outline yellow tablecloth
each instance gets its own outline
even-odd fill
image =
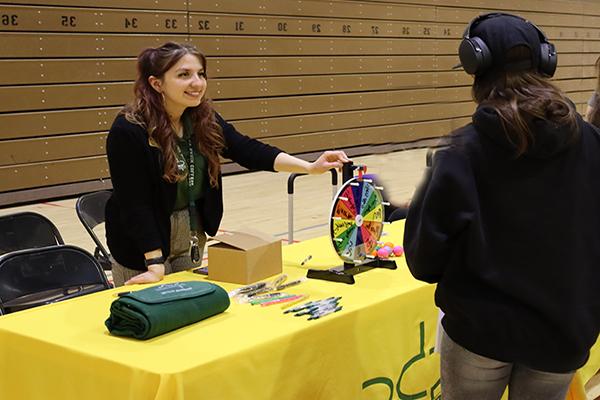
[[[357,275],[355,286],[311,279],[287,291],[309,295],[311,300],[341,295],[342,311],[314,321],[283,314],[280,306],[261,307],[233,303],[225,313],[147,341],[140,341],[110,336],[104,325],[110,306],[120,288],[0,317],[0,400],[101,399],[161,400],[248,399],[256,400],[353,399],[434,399],[439,397],[439,355],[433,353],[438,312],[433,303],[434,286],[415,281],[406,268],[404,258],[399,258],[397,270],[373,270]],[[284,272],[292,279],[305,275],[305,268],[327,268],[340,263],[326,237],[284,247]],[[400,244],[403,224],[388,226],[386,239]],[[202,280],[201,276],[189,272],[170,275],[165,281]],[[582,372],[583,382],[594,373],[596,366]],[[309,254],[313,257],[303,268],[300,264]],[[230,284],[220,284],[228,291],[238,286]],[[600,365],[597,356],[589,364]]]

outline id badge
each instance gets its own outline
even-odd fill
[[[192,235],[190,239],[190,255],[192,262],[197,263],[202,260],[201,259],[199,244],[199,240],[197,236],[196,235]]]

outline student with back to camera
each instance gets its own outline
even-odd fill
[[[199,266],[206,239],[205,232],[212,236],[217,232],[223,212],[222,188],[219,156],[229,158],[249,169],[317,174],[339,167],[348,160],[343,151],[326,151],[315,161],[310,163],[287,154],[276,148],[241,134],[215,111],[206,95],[207,79],[206,58],[191,45],[169,42],[159,47],[145,49],[137,59],[138,76],[134,86],[135,100],[121,111],[112,125],[107,140],[107,154],[114,191],[106,206],[106,233],[108,246],[114,259],[112,268],[115,285],[157,282],[166,274]]]
[[[413,198],[407,216],[404,244],[409,269],[417,279],[437,284],[435,302],[443,310],[441,349],[441,389],[444,400],[499,400],[508,386],[510,400],[564,400],[575,370],[584,364],[598,335],[600,320],[600,195],[600,138],[592,126],[582,120],[571,101],[549,81],[556,68],[556,54],[553,46],[535,25],[517,16],[497,13],[476,17],[469,25],[459,48],[460,60],[466,72],[474,75],[472,94],[478,106],[470,124],[449,135],[449,146],[437,152],[427,177]]]

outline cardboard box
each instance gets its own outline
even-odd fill
[[[208,246],[208,278],[211,280],[241,284],[253,283],[278,274],[282,273],[282,249],[281,240],[251,229],[244,229],[244,231],[233,231],[212,238],[219,242]]]

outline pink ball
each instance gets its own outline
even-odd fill
[[[379,248],[381,249],[377,250],[377,255],[379,258],[386,259],[389,257],[390,253],[384,248]]]
[[[393,249],[393,254],[396,256],[402,256],[404,252],[404,250],[402,246],[395,246]]]

